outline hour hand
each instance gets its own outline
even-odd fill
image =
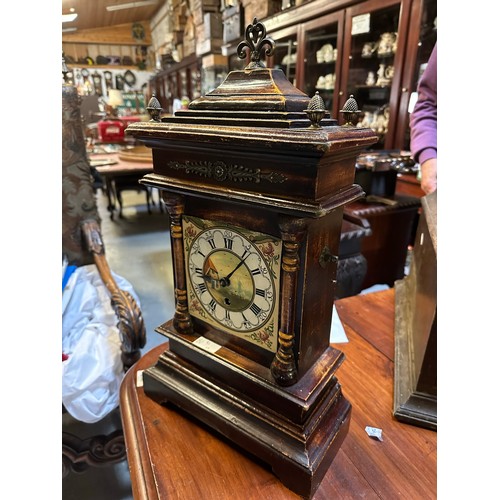
[[[223,278],[220,279],[220,283],[222,287],[225,287],[230,285],[230,278],[239,267],[243,264],[245,260],[250,254],[247,254],[238,264],[230,273]]]

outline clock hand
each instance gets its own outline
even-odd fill
[[[222,287],[225,287],[230,285],[230,278],[239,267],[243,264],[246,259],[250,254],[248,254],[245,258],[241,260],[235,268],[227,275],[223,278],[220,279],[220,283]]]

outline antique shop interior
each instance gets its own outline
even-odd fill
[[[418,97],[417,86],[437,41],[437,0],[150,0],[127,3],[122,0],[62,0],[63,189],[63,464],[62,497],[66,500],[313,498],[437,498],[437,196],[422,191],[420,166],[410,151],[410,117]]]

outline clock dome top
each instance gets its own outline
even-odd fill
[[[309,127],[311,123],[306,113],[310,100],[308,96],[291,84],[281,69],[272,69],[265,67],[261,60],[262,53],[270,57],[274,52],[275,42],[267,34],[265,26],[254,18],[252,25],[247,26],[244,40],[237,47],[238,56],[242,59],[250,55],[250,62],[244,69],[230,72],[221,85],[203,96],[191,102],[187,110],[178,110],[173,117],[165,118],[161,121],[173,122],[208,123],[223,125],[234,125],[236,122],[242,126],[254,126],[286,128]],[[322,122],[323,126],[337,125],[337,121],[330,118],[327,111]]]

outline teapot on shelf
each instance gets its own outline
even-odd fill
[[[378,44],[377,51],[377,55],[382,56],[391,55],[395,53],[397,48],[397,32],[386,32],[381,35]]]

